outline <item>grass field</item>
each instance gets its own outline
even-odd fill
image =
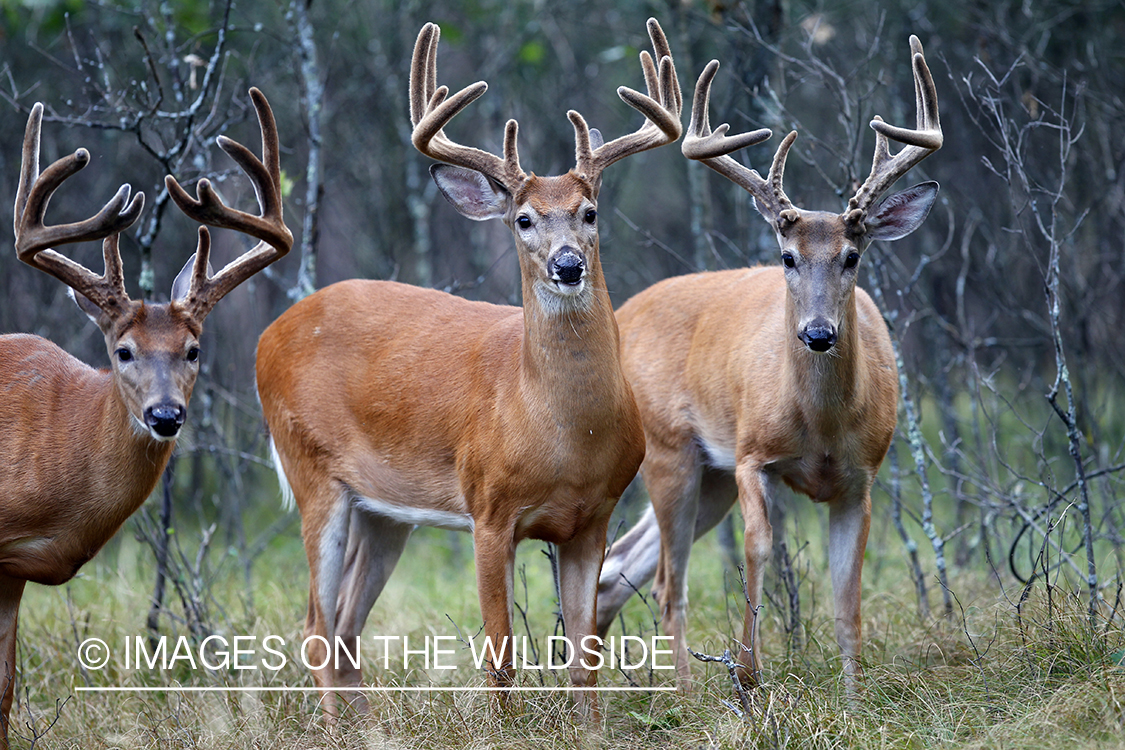
[[[135,693],[79,692],[88,686],[309,687],[312,679],[296,657],[307,596],[307,566],[295,529],[274,541],[251,570],[251,597],[235,557],[215,553],[209,589],[212,632],[224,638],[276,635],[290,658],[282,669],[207,670],[179,660],[167,671],[122,666],[125,639],[143,635],[151,577],[151,554],[126,536],[63,588],[28,587],[21,615],[19,705],[13,713],[13,748],[101,748],[759,748],[1066,748],[1125,747],[1125,639],[1119,618],[1090,630],[1084,603],[1057,589],[1036,586],[1017,617],[1015,603],[1022,589],[987,575],[954,577],[952,585],[960,609],[952,620],[921,621],[899,549],[877,515],[864,581],[866,691],[850,706],[841,693],[819,516],[809,511],[795,532],[809,538],[799,555],[805,646],[789,648],[775,606],[764,612],[765,687],[751,694],[750,710],[740,716],[727,672],[718,664],[697,664],[700,688],[692,694],[634,692],[602,694],[602,732],[581,725],[563,694],[519,693],[500,712],[480,693],[372,694],[370,715],[348,718],[333,732],[320,721],[315,692]],[[406,635],[416,645],[428,636],[473,634],[480,622],[468,536],[461,552],[450,551],[446,532],[423,530],[417,533],[367,624],[364,635]],[[741,626],[737,572],[724,569],[714,536],[699,542],[693,557],[689,634],[696,649],[720,655]],[[517,611],[517,635],[530,635],[540,649],[556,627],[551,569],[539,543],[520,547],[517,602],[527,613],[526,624]],[[376,685],[483,685],[463,648],[453,657],[455,671],[385,668],[365,644],[365,678]],[[671,672],[602,672],[600,686],[672,685]],[[116,654],[104,670],[82,670],[77,646],[90,636],[103,639]],[[652,636],[655,624],[646,604],[635,597],[616,635]],[[520,685],[562,684],[528,669],[519,678]],[[173,640],[187,629],[163,618],[163,630]]]

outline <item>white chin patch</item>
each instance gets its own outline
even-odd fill
[[[578,296],[584,290],[586,286],[584,278],[573,284],[568,284],[556,281],[552,281],[553,291],[561,296],[568,297]]]
[[[540,306],[550,315],[567,315],[588,307],[591,295],[585,293],[589,288],[583,279],[576,284],[572,285],[561,284],[552,280],[542,283],[536,284],[535,289]]]

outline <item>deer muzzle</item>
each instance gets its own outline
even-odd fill
[[[582,253],[565,245],[548,260],[547,269],[549,277],[561,289],[568,287],[576,287],[581,284],[586,272],[586,261]]]
[[[837,340],[837,332],[836,327],[823,318],[815,318],[803,328],[799,335],[800,340],[812,351],[822,353],[829,351],[835,344]]]
[[[184,406],[177,404],[160,404],[146,408],[144,415],[144,421],[153,437],[158,440],[168,440],[173,439],[177,436],[185,421],[186,411]]]

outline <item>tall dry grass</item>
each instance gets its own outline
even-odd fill
[[[1006,591],[993,576],[963,577],[952,583],[960,609],[954,621],[919,619],[910,581],[897,551],[873,543],[865,587],[866,691],[850,705],[842,694],[817,520],[799,527],[811,539],[800,555],[805,645],[792,649],[782,636],[782,614],[767,607],[763,627],[766,684],[751,694],[748,713],[734,697],[726,671],[716,664],[697,665],[699,688],[691,694],[635,692],[602,695],[603,726],[599,732],[580,724],[563,694],[519,693],[500,712],[480,693],[372,694],[368,717],[347,716],[335,731],[321,721],[315,693],[240,692],[127,694],[78,692],[85,685],[240,687],[259,685],[310,687],[312,678],[294,658],[281,670],[126,670],[115,662],[101,671],[83,671],[77,661],[78,643],[93,635],[116,647],[142,632],[150,573],[144,551],[127,540],[84,570],[80,578],[62,588],[29,587],[21,618],[19,706],[13,713],[14,748],[446,748],[962,748],[1084,748],[1125,746],[1125,638],[1119,617],[1091,631],[1082,598],[1038,585],[1017,609],[1019,590]],[[428,634],[472,634],[480,623],[470,554],[451,554],[441,532],[419,532],[372,614],[364,634],[400,634],[420,643]],[[237,565],[217,565],[211,593],[216,603],[213,631],[221,636],[278,634],[288,645],[300,642],[308,575],[299,541],[291,536],[280,540],[258,561],[249,597]],[[731,646],[739,628],[741,602],[736,573],[724,569],[715,542],[704,539],[694,551],[689,632],[694,648],[716,654]],[[531,635],[540,646],[557,627],[550,567],[539,545],[522,546],[517,564],[527,582],[518,589],[518,635]],[[369,650],[364,676],[376,685],[483,685],[483,677],[470,667],[448,672],[373,668]],[[670,672],[602,673],[600,685],[672,685]],[[638,598],[626,609],[620,634],[652,635],[651,611]],[[522,672],[520,685],[541,685],[537,672]],[[164,632],[176,636],[182,629],[171,623]]]

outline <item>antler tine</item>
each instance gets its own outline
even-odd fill
[[[413,52],[409,87],[410,113],[412,125],[416,126],[425,116],[427,106],[436,88],[436,42],[440,37],[440,29],[436,24],[426,23],[420,31]]]
[[[44,223],[46,210],[52,195],[62,183],[89,163],[89,152],[83,148],[56,161],[40,174],[39,157],[43,105],[38,103],[33,106],[25,131],[20,178],[15,205],[14,230],[17,256],[21,261],[52,275],[89,299],[108,314],[116,315],[128,301],[116,237],[135,222],[143,210],[144,195],[138,192],[130,201],[130,185],[123,185],[96,215],[83,221],[68,224],[49,226]],[[53,250],[53,246],[104,238],[105,273],[100,276],[84,266]]]
[[[421,28],[413,53],[410,78],[411,121],[413,125],[412,142],[419,152],[436,160],[478,171],[503,186],[510,192],[516,192],[527,176],[519,166],[517,144],[518,126],[515,120],[510,120],[505,127],[504,157],[500,157],[485,151],[455,143],[445,135],[443,128],[463,109],[484,94],[488,84],[482,81],[469,85],[450,97],[448,86],[437,86],[436,67],[440,29],[436,24],[428,23]]]
[[[918,85],[919,81],[917,72],[915,70],[916,118],[916,129],[923,130],[925,126],[925,114],[928,110],[923,94],[922,87]],[[924,51],[920,39],[915,35],[911,34],[908,41],[911,49],[911,61],[914,66],[915,56],[922,56],[924,62]],[[936,113],[936,95],[934,102]]]
[[[197,251],[192,257],[192,272],[189,284],[189,290],[202,289],[213,274],[210,262],[211,239],[209,230],[206,225],[200,225],[198,229]]]
[[[576,129],[578,163],[576,169],[589,180],[596,182],[605,168],[624,157],[674,142],[682,133],[681,115],[682,97],[667,39],[657,21],[650,17],[647,27],[658,63],[654,65],[652,56],[646,51],[641,51],[640,58],[648,95],[643,94],[622,85],[616,91],[622,100],[645,116],[645,123],[636,131],[604,144],[591,153],[583,150],[582,145],[588,137],[588,126],[577,112],[567,113]]]
[[[688,158],[700,161],[750,193],[760,213],[770,221],[776,224],[782,211],[793,208],[783,189],[784,168],[788,152],[797,136],[796,131],[789,133],[778,146],[767,178],[763,179],[757,171],[746,167],[729,155],[743,148],[764,142],[772,136],[772,132],[765,128],[728,137],[729,125],[722,123],[712,132],[709,122],[709,97],[711,84],[719,68],[719,62],[713,59],[701,73],[695,89],[689,130],[681,147],[682,153]]]
[[[681,147],[682,153],[690,159],[705,160],[722,157],[746,147],[763,142],[772,136],[772,131],[766,128],[728,137],[729,125],[723,122],[713,133],[709,123],[709,100],[710,86],[721,64],[716,60],[712,60],[700,75],[695,91],[689,128]]]
[[[261,161],[246,147],[224,136],[218,138],[217,143],[245,172],[254,186],[261,213],[257,216],[229,207],[222,202],[207,179],[201,179],[197,186],[197,198],[192,198],[171,175],[166,176],[165,183],[171,197],[187,216],[201,224],[237,230],[260,240],[259,244],[208,278],[206,270],[210,246],[209,235],[205,227],[201,228],[191,284],[186,298],[180,301],[201,321],[219,300],[248,278],[287,254],[292,247],[293,237],[284,221],[281,190],[278,133],[272,111],[264,95],[256,88],[251,88],[249,93],[256,110],[262,136],[262,157]]]
[[[916,99],[916,129],[912,130],[887,124],[877,114],[870,124],[877,134],[871,173],[849,203],[849,213],[856,211],[866,212],[894,182],[917,164],[942,146],[943,142],[936,87],[924,57],[922,45],[917,36],[911,35],[910,40]],[[905,144],[900,152],[892,156],[889,149],[889,139]]]
[[[653,45],[656,60],[660,61],[666,58],[673,60],[671,50],[665,34],[655,18],[649,18],[646,23],[646,27]],[[674,74],[674,70],[670,81],[671,85],[671,90],[675,98],[675,110],[681,113],[683,100],[682,91]],[[651,58],[647,65],[642,59],[642,65],[646,73],[646,86],[649,82],[648,72],[653,70]],[[655,89],[648,87],[650,97]],[[671,101],[671,98],[662,98],[662,101]],[[667,96],[668,90],[663,94]]]

